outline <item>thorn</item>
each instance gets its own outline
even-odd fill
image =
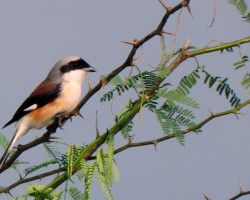
[[[121,41],[123,40],[119,41],[126,44],[134,45],[132,46],[137,46],[138,44],[138,40],[135,39],[134,41]]]
[[[235,116],[238,121],[239,119],[238,114],[236,113],[234,113]]]
[[[244,193],[244,190],[242,186],[241,181],[239,184],[240,194]]]
[[[159,0],[159,1],[164,8],[165,8],[167,12],[169,12],[171,8],[166,5],[162,0]]]
[[[87,120],[79,111],[78,114],[82,119]]]
[[[80,112],[81,111],[75,111],[73,115],[76,116],[80,116],[82,119],[87,120]]]
[[[191,11],[191,9],[189,5],[189,4],[186,6],[189,13],[192,17],[194,20],[194,17]]]
[[[168,32],[164,30],[162,30],[161,33],[175,36],[177,35],[174,33]]]
[[[140,54],[133,57],[133,62],[140,58],[142,54]],[[133,66],[132,64],[131,66]]]
[[[99,91],[101,92],[105,86],[106,84],[107,86],[108,82],[106,79],[102,79],[100,80],[101,86],[101,87]]]
[[[128,144],[131,144],[134,137],[134,134],[132,137],[130,134]]]
[[[62,138],[51,136],[49,136],[49,140],[53,139],[52,140],[62,139]]]
[[[13,198],[15,197],[10,193],[10,191],[5,192],[8,194]]]
[[[244,114],[239,112],[235,112],[233,113],[237,119],[238,121],[239,119],[238,115],[246,115]]]
[[[157,150],[157,141],[154,141],[153,143],[155,150],[156,152]]]
[[[204,194],[203,194],[206,200],[210,200],[212,199],[208,197]]]
[[[185,43],[184,41],[183,49],[186,50],[189,48],[191,41],[188,39],[186,39]]]
[[[19,179],[22,180],[23,180],[23,178],[19,172],[17,170],[18,176],[19,174]]]
[[[64,127],[63,129],[62,125],[57,126],[60,128],[58,129],[64,130]]]
[[[215,115],[209,108],[209,111],[212,117],[216,116]]]
[[[91,82],[89,78],[88,81],[88,87],[90,91],[92,89],[91,84]]]
[[[98,113],[96,109],[96,139],[100,137],[100,135],[98,127]]]

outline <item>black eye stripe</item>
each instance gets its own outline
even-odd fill
[[[61,73],[65,73],[70,71],[79,69],[88,68],[90,67],[90,65],[82,59],[80,59],[78,60],[69,62],[68,64],[61,67],[60,69]]]

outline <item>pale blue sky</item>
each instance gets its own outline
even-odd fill
[[[120,42],[122,40],[128,40],[139,39],[152,30],[157,25],[164,13],[163,9],[157,0],[152,1],[138,0],[116,1],[109,0],[75,1],[33,1],[29,0],[21,1],[11,1],[2,2],[0,10],[0,22],[1,28],[0,47],[1,85],[0,123],[4,125],[12,116],[21,103],[37,84],[44,79],[48,72],[58,59],[71,55],[79,55],[99,71],[89,75],[92,85],[98,82],[100,75],[109,73],[124,61],[131,47]],[[249,155],[250,131],[249,117],[250,111],[249,107],[241,111],[244,115],[237,120],[235,116],[229,116],[217,119],[207,124],[203,129],[203,134],[197,135],[192,133],[186,136],[185,146],[180,146],[175,139],[159,144],[156,152],[152,146],[130,149],[116,156],[116,161],[119,167],[121,179],[119,183],[114,185],[112,189],[115,199],[124,200],[134,200],[191,199],[195,200],[204,199],[203,193],[215,200],[227,199],[238,192],[240,182],[245,189],[250,189],[250,164]],[[248,23],[243,23],[235,8],[224,1],[217,1],[215,22],[212,28],[208,27],[212,19],[213,13],[213,1],[200,0],[190,2],[194,19],[188,13],[186,9],[182,11],[178,32],[176,47],[181,47],[187,37],[196,48],[202,48],[214,40],[225,42],[236,40],[250,35],[250,27]],[[110,103],[101,104],[98,99],[110,88],[107,89],[95,95],[82,110],[83,115],[88,119],[73,118],[73,123],[67,123],[64,130],[58,130],[56,136],[61,138],[60,142],[82,145],[87,144],[95,138],[95,111],[98,110],[100,131],[102,133],[113,124]],[[239,58],[238,54],[226,54],[214,53],[208,56],[202,56],[198,59],[201,65],[205,65],[207,70],[224,77],[229,77],[231,82],[239,91],[238,95],[245,99],[250,97],[246,91],[240,88],[240,80],[244,72],[233,73],[232,63]],[[210,110],[217,112],[230,108],[225,99],[216,95],[201,84],[192,94],[197,100],[201,101],[201,109],[197,114],[200,120],[208,116]],[[144,111],[141,118],[135,118],[135,141],[142,141],[146,139],[162,136],[159,126],[149,113]],[[136,63],[140,66],[149,69],[149,65],[156,66],[160,58],[160,47],[159,38],[155,38],[141,48],[137,53],[142,53],[141,59]],[[25,152],[19,159],[36,164],[48,158],[42,147],[36,147],[29,152]],[[182,76],[196,68],[195,60],[191,59],[177,69],[169,78],[170,83],[178,83]],[[0,175],[0,182],[5,181],[11,184],[18,176],[13,169]],[[36,136],[40,135],[43,131],[32,130],[19,141],[23,144],[30,141]],[[106,199],[97,183],[93,186],[92,199]],[[166,30],[173,33],[176,28],[177,14],[169,19]],[[9,138],[13,136],[14,126],[1,130]],[[114,112],[118,112],[122,107],[119,98],[114,103]],[[249,44],[243,46],[241,50],[243,54],[249,54],[250,48]],[[23,186],[12,191],[12,195],[23,194]],[[171,47],[173,36],[167,36],[167,48]],[[180,1],[174,0],[167,1],[170,6],[174,5]],[[11,199],[10,196],[1,195],[1,199]],[[121,75],[128,76],[128,70]],[[117,145],[122,144],[119,138]]]

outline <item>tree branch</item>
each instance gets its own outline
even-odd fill
[[[86,104],[88,100],[104,86],[113,78],[129,66],[133,65],[133,59],[137,51],[143,44],[151,39],[155,36],[163,34],[163,28],[171,15],[182,8],[187,7],[190,1],[188,0],[184,0],[174,7],[166,9],[166,12],[161,21],[155,29],[144,37],[139,40],[135,40],[132,44],[132,48],[128,55],[128,56],[124,63],[110,73],[88,92],[78,105],[72,112],[69,117],[76,113]],[[99,137],[85,148],[82,151],[78,159],[73,164],[73,175],[77,170],[79,163],[82,159],[89,160],[93,154],[106,140],[109,134],[117,134],[126,124],[132,120],[142,107],[152,96],[166,77],[158,77],[152,88],[145,92],[145,95],[136,100],[133,105],[134,105],[121,120],[116,123],[112,128]],[[174,71],[182,62],[189,58],[203,54],[222,50],[223,49],[241,45],[250,41],[250,37],[246,37],[246,38],[232,42],[222,44],[217,46],[191,51],[184,49],[169,65],[170,72]],[[55,129],[47,131],[43,136],[25,145],[19,145],[17,150],[13,155],[6,163],[1,170],[0,173],[10,167],[13,163],[23,152],[44,142],[48,142],[51,134],[55,131],[58,126],[55,123]],[[184,135],[203,126],[214,118],[234,113],[250,103],[250,99],[236,108],[224,112],[213,114],[195,126],[183,131]],[[4,192],[8,192],[13,188],[21,184],[57,173],[66,171],[65,167],[32,177],[20,180],[6,188],[0,189],[0,193]],[[130,143],[116,150],[115,153],[118,153],[132,147],[156,144],[171,138],[175,137],[175,134],[171,134],[154,140],[135,143]],[[50,188],[56,188],[68,179],[67,173],[63,173],[46,186],[41,193]],[[35,199],[41,199],[39,196]]]
[[[182,131],[181,134],[187,134],[201,128],[203,126],[215,118],[220,117],[231,114],[237,114],[237,110],[238,111],[243,108],[250,104],[250,99],[249,99],[237,107],[226,111],[217,113],[213,113],[208,117],[196,125],[187,129]],[[115,150],[114,153],[117,154],[129,148],[133,147],[137,147],[149,145],[155,145],[159,143],[176,137],[176,133],[175,133],[162,137],[152,140],[142,142],[138,142],[134,143],[130,141],[129,143]]]
[[[250,191],[241,191],[240,193],[229,199],[230,200],[235,200],[246,195],[250,195]]]
[[[190,0],[183,0],[182,2],[167,11],[163,17],[161,21],[155,30],[154,30],[141,39],[135,42],[127,58],[123,64],[114,70],[98,83],[95,87],[88,91],[88,92],[72,112],[71,112],[66,120],[71,117],[81,109],[93,95],[97,92],[113,78],[129,66],[133,65],[133,58],[136,53],[137,49],[139,48],[146,42],[155,36],[160,35],[161,35],[162,30],[168,19],[171,15],[183,7],[187,6]],[[1,167],[0,173],[4,171],[10,167],[13,163],[23,152],[40,144],[45,141],[46,142],[46,138],[50,136],[58,127],[57,122],[52,125],[53,127],[53,131],[47,131],[42,137],[37,139],[37,142],[34,143],[32,142],[24,146],[29,146],[29,148],[20,148],[24,145],[19,145],[19,147],[15,153],[13,155],[8,161],[6,161],[5,165]]]
[[[46,177],[56,174],[60,173],[61,172],[66,171],[66,167],[63,167],[53,170],[50,171],[45,173],[39,174],[35,176],[28,178],[24,178],[26,179],[21,178],[16,182],[12,184],[5,188],[1,188],[0,191],[0,193],[9,193],[11,189],[12,189],[16,187],[25,183],[27,183],[35,180],[39,180]]]

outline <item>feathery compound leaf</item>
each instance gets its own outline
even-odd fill
[[[165,66],[164,66],[160,67],[160,68],[158,76],[161,78],[166,78],[170,73],[171,72],[169,68]]]
[[[21,200],[27,200],[28,199],[28,195],[23,195],[21,198]]]
[[[116,85],[120,85],[124,84],[124,82],[120,76],[118,75],[117,75],[111,79],[110,82],[111,84]]]
[[[168,100],[168,102],[177,102],[195,109],[199,108],[199,105],[197,101],[192,98],[188,96],[187,96],[177,89],[175,90],[174,90],[167,92],[165,96]]]
[[[80,191],[77,189],[79,188],[73,187],[69,189],[69,192],[71,196],[73,199],[74,200],[85,200],[85,198],[84,194]]]
[[[69,178],[72,174],[73,170],[73,164],[74,162],[78,157],[82,149],[82,147],[76,145],[72,145],[74,146],[69,147],[67,151],[67,174]]]
[[[86,176],[88,169],[88,167],[86,161],[87,160],[81,159],[79,167],[80,168],[77,172],[76,174],[79,180],[81,181],[83,178],[84,177]]]
[[[247,90],[250,86],[250,74],[249,73],[245,74],[245,75],[241,83],[243,87],[245,87]]]
[[[86,200],[90,200],[91,191],[91,187],[93,180],[93,174],[95,170],[97,165],[96,166],[96,162],[93,162],[89,165],[85,180],[85,186],[84,195]]]
[[[1,132],[0,134],[0,145],[5,149],[8,147],[9,143],[9,142],[5,136],[5,134],[4,136]]]
[[[38,165],[33,166],[25,169],[24,171],[25,175],[26,176],[42,168],[48,167],[50,165],[59,163],[55,160],[48,160],[50,161],[46,161]]]
[[[163,110],[157,109],[156,112],[155,112],[162,129],[164,132],[164,134],[169,135],[175,133],[176,131],[180,131],[181,129],[180,125],[177,122],[177,121],[169,116],[168,113],[164,112]]]
[[[117,122],[123,118],[128,111],[133,105],[131,100],[129,100],[125,105],[125,106],[115,118],[115,122]],[[125,140],[126,138],[127,140],[130,138],[130,134],[129,134],[132,130],[134,125],[132,121],[131,121],[127,123],[127,125],[122,128],[121,133]]]
[[[28,195],[33,197],[37,197],[39,194],[39,198],[42,199],[55,200],[59,200],[61,196],[62,192],[62,191],[55,190],[52,188],[47,189],[45,192],[41,193],[42,190],[43,192],[44,187],[43,185],[33,184],[31,185],[29,185],[27,191]]]
[[[191,89],[196,85],[197,81],[197,79],[201,79],[200,78],[199,74],[198,76],[199,68],[196,69],[189,74],[188,76],[184,76],[181,80],[177,88],[175,89],[184,95],[186,95],[190,93],[190,89]]]
[[[81,152],[82,148],[82,147],[76,145],[72,145],[74,146],[69,147],[67,151],[67,173],[69,178],[72,174],[73,170],[73,164],[74,162],[77,158]]]
[[[242,18],[246,19],[244,20],[250,23],[250,11],[248,9],[247,2],[246,4],[245,0],[228,0],[229,3],[235,6],[237,10],[242,17]]]
[[[52,160],[56,160],[59,165],[64,165],[65,167],[66,163],[62,161],[63,154],[55,149],[57,148],[52,145],[48,143],[43,143],[43,145],[48,154]]]
[[[118,183],[120,179],[120,175],[119,170],[115,161],[113,160],[111,172],[112,178],[112,182],[114,182]]]
[[[126,124],[128,125],[126,125],[122,128],[121,133],[124,138],[124,139],[129,140],[130,136],[131,137],[130,133],[133,129],[134,123],[131,121]]]
[[[160,124],[163,131],[165,135],[175,134],[175,136],[179,142],[179,143],[183,145],[184,143],[184,136],[182,130],[184,128],[189,128],[195,125],[194,119],[195,117],[194,113],[190,110],[181,106],[173,104],[172,102],[166,102],[160,109],[156,109],[155,112],[157,118]],[[199,133],[200,130],[195,131]]]
[[[67,175],[69,178],[72,174],[73,170],[74,154],[74,150],[75,146],[74,145],[70,147],[69,147],[67,151]]]
[[[106,161],[106,169],[105,178],[109,187],[111,186],[113,182],[112,177],[112,166],[114,158],[114,134],[112,133],[110,134],[109,135],[107,140],[108,148],[108,157]]]
[[[105,194],[108,199],[108,200],[112,200],[114,199],[113,197],[110,189],[106,179],[105,180],[105,176],[101,173],[99,172],[101,171],[97,170],[97,174],[98,180],[102,189],[102,190]]]
[[[120,77],[112,83],[120,83],[115,85],[115,88],[108,92],[109,93],[104,94],[100,100],[101,102],[110,101],[115,95],[116,94],[120,95],[131,88],[132,88],[137,91],[139,88],[140,92],[137,93],[143,93],[145,90],[150,89],[155,82],[157,78],[157,75],[155,71],[150,71],[152,72],[146,71],[145,71],[129,78],[123,81]],[[140,83],[137,82],[141,81],[140,82]]]
[[[146,72],[148,71],[144,72],[140,75],[142,75],[143,86],[144,85],[146,90],[151,88],[157,79],[157,74],[154,72]],[[143,87],[142,89],[144,89]]]
[[[107,139],[106,143],[108,147],[108,151],[107,154],[105,154],[103,149],[98,150],[96,158],[97,177],[103,192],[104,192],[108,199],[112,200],[113,198],[110,187],[114,181],[117,182],[119,181],[119,172],[115,162],[114,161],[114,134],[110,134]]]
[[[208,87],[211,88],[214,86],[216,86],[216,92],[220,95],[225,95],[226,99],[228,99],[232,107],[237,107],[240,103],[240,97],[239,99],[234,91],[227,82],[228,80],[228,78],[221,79],[223,78],[219,77],[215,77],[213,76],[205,70],[203,69],[202,71],[205,75],[206,76],[204,82],[206,84],[208,84]]]
[[[100,173],[104,174],[105,172],[105,158],[102,147],[101,149],[99,149],[97,153],[96,160],[98,167],[98,168],[100,172]]]
[[[249,62],[248,56],[244,55],[246,56],[242,56],[240,60],[234,63],[233,65],[235,68],[235,70],[239,69],[243,67],[246,67],[246,63]]]

